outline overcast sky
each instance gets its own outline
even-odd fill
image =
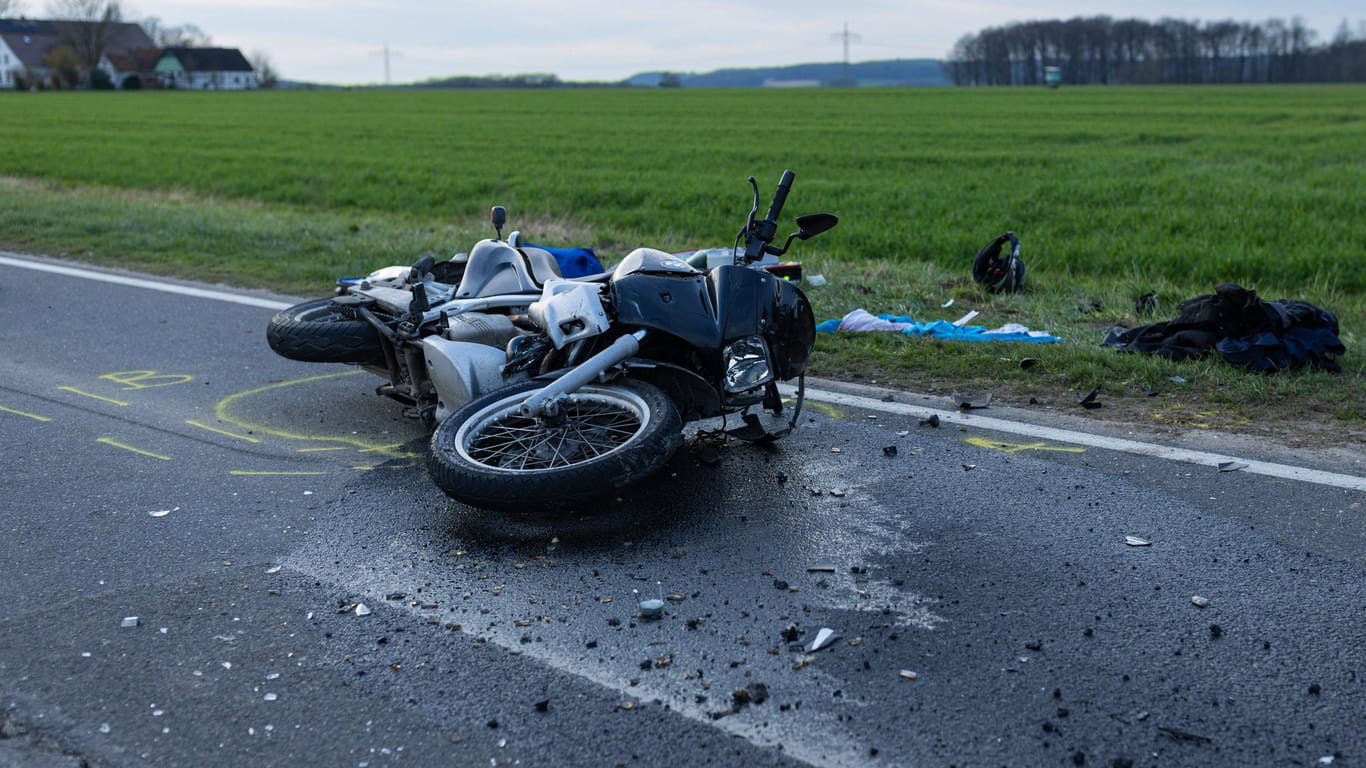
[[[386,43],[391,82],[410,82],[439,76],[550,72],[566,80],[617,81],[643,71],[704,72],[723,67],[746,67],[842,60],[842,31],[849,26],[851,61],[898,58],[944,58],[961,36],[1007,22],[1105,14],[1117,18],[1260,21],[1298,16],[1324,40],[1331,38],[1345,18],[1357,34],[1366,17],[1361,0],[1188,0],[1111,0],[1107,2],[1055,2],[1009,3],[992,0],[703,0],[487,0],[476,2],[422,0],[122,0],[125,19],[159,18],[164,25],[195,24],[213,38],[213,44],[266,53],[284,79],[343,84],[384,83]],[[34,14],[45,0],[24,0]]]

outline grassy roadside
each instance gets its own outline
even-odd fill
[[[843,260],[814,246],[800,252],[809,273],[822,273],[828,284],[807,289],[819,319],[836,318],[855,308],[909,315],[921,320],[954,319],[973,309],[981,313],[972,323],[992,327],[1013,321],[1063,337],[1063,344],[977,344],[906,338],[896,334],[820,335],[812,367],[813,375],[917,392],[992,395],[993,403],[1028,408],[1077,408],[1075,396],[1100,386],[1104,408],[1086,413],[1158,431],[1216,429],[1262,434],[1292,445],[1360,445],[1366,442],[1366,296],[1319,283],[1292,297],[1269,292],[1266,299],[1305,299],[1337,313],[1347,349],[1341,374],[1305,370],[1266,376],[1241,373],[1214,359],[1179,364],[1098,347],[1105,326],[1131,326],[1173,316],[1178,302],[1213,290],[1211,285],[1169,280],[1146,281],[1135,275],[1089,276],[1053,269],[1031,274],[1027,292],[1009,296],[985,294],[969,278],[971,254],[949,266],[906,259],[894,261]],[[362,273],[389,263],[410,263],[425,254],[444,257],[488,234],[482,221],[437,222],[387,213],[356,215],[242,201],[8,179],[0,183],[0,248],[184,278],[308,296],[325,294],[336,275]],[[592,242],[566,221],[541,221],[535,226],[556,243]],[[1153,318],[1135,314],[1133,299],[1149,290],[1158,293],[1163,307]],[[1022,369],[1020,359],[1036,358],[1040,363]],[[1030,262],[1029,241],[1023,255]]]

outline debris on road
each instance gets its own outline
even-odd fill
[[[940,424],[940,420],[938,414],[933,414],[928,417],[920,420],[919,423],[920,426],[928,426],[932,428],[938,428]]]
[[[1193,595],[1190,600],[1195,607],[1204,608],[1210,604],[1210,600],[1208,598],[1198,595]]]
[[[356,603],[354,610],[354,614],[359,617],[369,616],[372,612],[371,610],[365,603]]]
[[[1125,535],[1125,544],[1132,547],[1142,547],[1151,546],[1151,542],[1147,540],[1131,535]]]
[[[980,396],[964,395],[955,392],[953,395],[956,406],[961,410],[966,411],[976,409],[982,409],[988,407],[993,395],[990,392]]]
[[[818,631],[816,638],[807,646],[807,651],[813,653],[827,647],[840,637],[835,630],[828,628],[823,628]]]
[[[1226,461],[1218,464],[1218,471],[1222,473],[1233,472],[1248,468],[1249,465],[1245,463],[1234,461]]]
[[[904,679],[914,681],[918,679],[918,673],[910,670],[903,669],[898,672],[898,676]]]
[[[140,626],[140,619],[135,616],[130,616],[122,619],[120,626],[123,628],[128,628]]]

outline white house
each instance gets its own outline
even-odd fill
[[[164,49],[155,69],[165,87],[201,90],[245,90],[260,87],[253,69],[240,50],[235,48],[194,48],[175,47]]]
[[[106,23],[75,21],[51,21],[20,19],[0,19],[0,88],[13,88],[18,81],[41,87],[63,85],[60,70],[54,73],[48,57],[60,48],[69,48],[68,57],[75,57],[74,68],[83,65],[82,57],[98,57],[100,53],[118,55],[153,46],[153,42],[138,24],[124,22]],[[75,81],[63,83],[65,87],[77,85]]]

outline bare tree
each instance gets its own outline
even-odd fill
[[[267,53],[258,50],[253,52],[249,57],[249,61],[253,68],[260,88],[271,88],[277,85],[279,81],[279,75]]]
[[[50,0],[47,12],[60,22],[68,22],[59,25],[63,41],[68,44],[80,59],[83,67],[87,71],[96,66],[104,53],[114,26],[122,20],[121,8],[116,0]]]

